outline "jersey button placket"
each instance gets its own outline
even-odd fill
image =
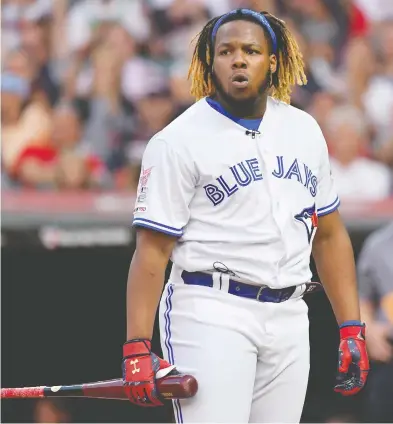
[[[259,157],[263,170],[263,174],[265,182],[266,189],[269,195],[271,208],[271,212],[273,219],[280,234],[283,236],[281,229],[280,223],[277,219],[279,208],[279,204],[278,199],[274,198],[273,192],[271,174],[268,169],[267,162],[265,158],[269,155],[268,141],[263,139],[263,131],[257,135],[255,140],[256,146],[256,150],[258,151]]]
[[[263,171],[265,185],[269,196],[270,201],[271,215],[277,231],[280,236],[282,247],[283,255],[280,261],[276,263],[277,272],[277,276],[279,280],[280,268],[280,263],[286,255],[286,246],[284,240],[285,240],[282,225],[280,225],[279,216],[279,201],[274,195],[272,184],[272,175],[268,167],[266,159],[270,154],[269,149],[268,140],[263,140],[263,131],[255,138],[256,146]]]

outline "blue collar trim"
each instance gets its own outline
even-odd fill
[[[259,127],[262,121],[262,118],[252,119],[247,119],[236,117],[227,112],[219,102],[210,98],[211,97],[206,97],[206,100],[209,105],[218,112],[240,125],[249,130],[258,130]]]

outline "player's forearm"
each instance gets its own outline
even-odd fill
[[[136,251],[132,260],[130,267],[127,286],[127,340],[135,338],[151,338],[152,336],[156,312],[162,291],[165,277],[165,273],[167,262],[152,252],[148,255],[139,253]]]
[[[317,270],[335,314],[338,324],[348,320],[360,320],[359,302],[357,289],[355,265],[352,246],[350,239],[346,230],[342,228],[326,236],[320,237],[316,236],[313,245],[313,256],[316,264]]]

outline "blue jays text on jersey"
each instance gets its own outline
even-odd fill
[[[222,175],[216,178],[217,184],[209,183],[203,187],[207,196],[215,207],[219,204],[227,197],[230,197],[239,190],[239,188],[248,186],[251,182],[259,181],[263,179],[261,167],[257,158],[247,159],[229,167],[231,174],[229,178]],[[287,159],[282,156],[277,156],[277,167],[272,171],[272,175],[277,178],[290,179],[294,178],[306,188],[310,193],[313,198],[317,193],[317,178],[312,173],[311,169],[304,163],[303,164],[296,158],[292,161]]]

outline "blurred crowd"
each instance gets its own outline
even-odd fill
[[[292,104],[312,114],[320,124],[327,140],[331,158],[332,169],[341,198],[360,201],[385,199],[393,194],[393,0],[71,0],[2,0],[1,134],[2,140],[2,186],[7,189],[70,190],[136,190],[142,154],[149,138],[195,102],[189,93],[187,74],[193,48],[192,40],[209,18],[226,12],[235,7],[248,7],[276,14],[290,25],[303,51],[309,84],[294,90]]]

